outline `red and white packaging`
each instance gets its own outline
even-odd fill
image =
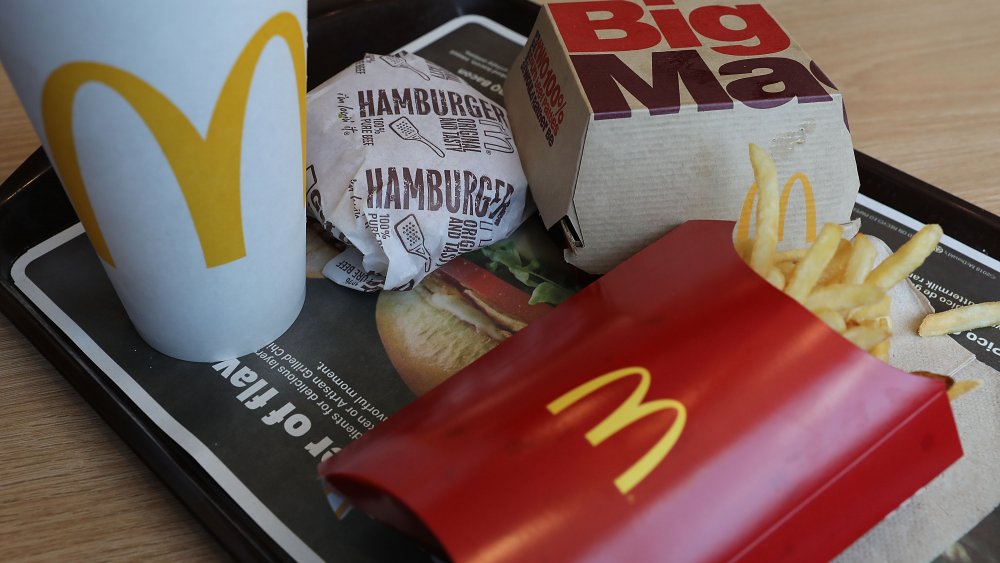
[[[847,222],[860,185],[841,93],[760,4],[704,0],[651,1],[625,0],[568,1],[554,0],[544,5],[523,51],[513,63],[504,88],[514,134],[535,202],[547,227],[561,225],[567,240],[567,260],[590,273],[603,273],[685,220],[742,218],[741,236],[747,237],[754,197],[753,175],[745,163],[748,142],[764,147],[774,158],[784,190],[782,201],[787,223],[783,235],[789,247],[800,247],[812,240],[821,224]]]
[[[320,471],[328,483],[365,511],[461,561],[813,561],[830,560],[963,454],[943,381],[899,371],[860,350],[750,270],[731,248],[731,222],[693,221],[674,230],[321,464]]]

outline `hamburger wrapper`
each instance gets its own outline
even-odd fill
[[[351,246],[324,268],[324,275],[338,283],[359,290],[408,289],[434,269],[465,253],[506,238],[526,217],[527,187],[504,109],[483,96],[456,75],[412,54],[382,56],[369,54],[308,94],[308,211],[330,234]]]
[[[857,348],[754,273],[737,257],[730,244],[733,223],[693,220],[672,231],[323,463],[319,470],[328,483],[362,509],[435,547],[455,560],[828,560],[840,553],[963,454],[943,382],[904,373]],[[922,304],[910,294],[899,300],[916,313]]]

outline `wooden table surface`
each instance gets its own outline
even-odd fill
[[[972,0],[960,3],[920,0],[904,3],[863,0],[773,0],[765,5],[845,93],[855,147],[996,214],[1000,214],[1000,67],[1000,3],[993,0]],[[213,538],[4,316],[0,320],[0,560],[65,560],[216,559],[228,557]],[[2,70],[0,70],[0,179],[6,178],[39,144]]]

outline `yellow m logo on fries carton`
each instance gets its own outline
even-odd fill
[[[258,61],[264,48],[273,37],[281,38],[287,44],[294,66],[300,94],[299,105],[303,170],[305,166],[305,47],[299,23],[292,14],[285,12],[276,15],[264,24],[248,42],[231,69],[216,103],[207,134],[203,137],[181,110],[162,93],[134,74],[109,65],[93,62],[72,62],[57,68],[46,81],[42,95],[42,114],[51,156],[72,202],[99,256],[112,267],[115,263],[90,201],[81,170],[73,134],[73,103],[80,88],[89,82],[100,83],[115,91],[138,113],[159,144],[176,178],[189,209],[203,251],[206,267],[214,267],[245,257],[240,196],[240,181],[243,125],[251,84]],[[161,189],[161,186],[147,186],[141,189]]]
[[[615,486],[623,494],[627,494],[657,467],[669,453],[680,437],[686,423],[687,413],[685,406],[677,400],[667,399],[645,400],[651,381],[650,371],[642,367],[629,367],[610,372],[586,382],[571,390],[548,404],[547,408],[551,413],[556,415],[583,398],[616,381],[632,376],[639,377],[636,387],[623,403],[606,418],[586,433],[585,437],[591,445],[596,447],[607,439],[625,429],[634,422],[658,412],[672,410],[677,414],[660,439],[636,462],[614,479]]]

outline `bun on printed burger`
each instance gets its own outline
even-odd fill
[[[433,272],[410,292],[385,291],[380,294],[376,308],[376,320],[378,331],[390,360],[408,387],[419,397],[496,346],[514,333],[552,309],[547,303],[529,304],[530,294],[515,287],[488,270],[462,258],[457,258]]]

